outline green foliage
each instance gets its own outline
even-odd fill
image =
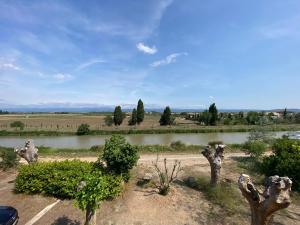
[[[246,119],[249,125],[254,125],[259,124],[260,117],[258,112],[251,111],[247,113],[247,115]]]
[[[15,189],[17,192],[31,194],[43,194],[60,198],[74,198],[76,194],[77,190],[77,186],[80,181],[84,180],[87,175],[91,173],[94,169],[93,164],[87,162],[76,160],[71,161],[67,160],[66,161],[54,162],[40,162],[27,165],[23,165],[19,167],[18,175],[15,182]]]
[[[128,181],[129,177],[129,173],[131,169],[135,166],[139,158],[138,153],[137,147],[131,145],[127,142],[123,136],[115,135],[114,135],[108,140],[106,140],[105,145],[103,152],[102,158],[106,163],[108,170],[117,174],[119,174],[123,176],[124,180]]]
[[[267,144],[263,142],[259,141],[248,141],[244,143],[243,148],[245,150],[246,154],[249,154],[251,158],[252,157],[258,159],[263,155],[267,148]]]
[[[295,116],[295,122],[298,124],[300,124],[300,113],[297,113]]]
[[[137,110],[134,108],[132,112],[132,113],[131,117],[129,121],[129,125],[136,125],[137,123]]]
[[[121,106],[116,106],[114,112],[113,121],[114,119],[114,124],[117,126],[122,124],[124,117],[122,111]]]
[[[173,124],[175,119],[172,115],[171,110],[169,106],[167,106],[164,111],[160,119],[160,122],[159,120],[160,125],[164,126],[165,125],[171,125]]]
[[[287,176],[292,179],[293,183],[292,189],[300,191],[300,141],[295,140],[283,139],[277,139],[273,145],[273,150],[274,154],[268,157],[264,157],[261,167],[261,171],[267,176],[276,175],[283,176]]]
[[[7,170],[8,168],[12,168],[17,166],[19,162],[19,160],[16,153],[12,150],[14,149],[0,149],[0,160],[1,158],[0,164],[0,168],[4,169],[2,170]]]
[[[10,127],[15,128],[20,128],[18,129],[23,130],[25,126],[25,124],[23,122],[19,121],[15,121],[11,123],[10,122]]]
[[[211,115],[206,109],[204,112],[200,113],[199,118],[199,122],[202,123],[207,126],[210,124],[211,119]]]
[[[108,126],[112,126],[114,122],[113,117],[111,115],[107,115],[104,119],[105,124]]]
[[[90,133],[89,125],[87,124],[82,124],[78,127],[77,131],[77,135],[86,135]]]
[[[142,123],[144,119],[144,115],[145,111],[144,112],[144,107],[143,103],[141,99],[139,99],[137,107],[137,122],[138,124]]]
[[[216,106],[214,102],[213,104],[210,105],[208,112],[209,112],[211,116],[210,117],[209,124],[211,125],[215,125],[217,124],[218,116],[218,111]]]
[[[83,187],[81,187],[75,196],[76,201],[76,205],[82,210],[91,210],[94,212],[100,206],[101,201],[114,198],[116,196],[120,193],[122,189],[121,185],[122,181],[120,176],[110,174],[106,174],[99,170],[87,175],[86,175],[83,181],[84,183]]]

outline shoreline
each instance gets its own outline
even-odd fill
[[[153,134],[184,133],[188,134],[189,133],[220,133],[243,132],[249,132],[255,129],[262,129],[266,131],[295,131],[300,130],[300,124],[290,124],[284,125],[277,125],[257,126],[259,125],[251,126],[247,125],[243,126],[239,125],[235,126],[223,126],[192,128],[186,128],[168,127],[164,128],[142,129],[124,129],[116,130],[118,129],[112,130],[113,129],[107,130],[91,130],[88,135],[97,136],[103,135],[122,134],[126,135],[135,134]],[[74,136],[78,136],[75,131],[58,131],[60,130],[54,131],[41,130],[31,131],[14,131],[0,130],[0,137],[11,136]]]

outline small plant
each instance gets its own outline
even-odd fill
[[[175,150],[183,150],[186,146],[183,142],[179,141],[175,141],[174,143],[173,141],[170,145],[171,148]]]
[[[103,146],[99,145],[95,145],[91,146],[89,150],[93,152],[101,152],[103,150]]]
[[[137,147],[132,145],[127,142],[126,141],[124,137],[119,135],[114,135],[108,140],[106,140],[103,152],[101,159],[105,161],[108,169],[109,170],[114,173],[122,175],[124,180],[127,181],[129,180],[129,173],[131,169],[135,166],[139,158],[138,154],[138,150]]]
[[[245,150],[246,154],[249,154],[251,158],[252,157],[256,159],[259,159],[263,155],[266,150],[267,146],[264,142],[260,141],[248,141],[244,143],[243,148]]]
[[[94,224],[96,225],[96,210],[100,205],[102,201],[108,199],[112,199],[120,193],[122,189],[121,183],[121,177],[108,174],[104,174],[100,170],[86,176],[83,181],[80,182],[77,188],[78,191],[75,197],[76,200],[76,204],[81,210],[86,211],[85,225]]]
[[[23,122],[19,121],[15,121],[11,123],[10,126],[10,127],[15,128],[20,128],[18,129],[23,130],[25,126],[25,124]]]
[[[169,173],[167,164],[167,160],[165,157],[163,161],[164,168],[162,169],[158,166],[158,162],[159,158],[158,155],[155,163],[153,163],[153,165],[157,174],[159,178],[159,183],[160,184],[156,185],[159,191],[159,194],[163,195],[167,195],[168,194],[170,189],[170,185],[177,177],[179,172],[182,170],[180,161],[176,160],[175,161],[172,167],[171,173]]]
[[[0,161],[0,168],[4,169],[2,170],[7,170],[8,168],[12,168],[17,166],[19,162],[19,160],[16,153],[12,150],[8,149],[1,149],[0,152],[0,159],[1,157],[2,161]]]
[[[88,128],[91,127],[87,124],[82,124],[78,127],[77,131],[77,135],[86,135],[90,133],[90,129]]]

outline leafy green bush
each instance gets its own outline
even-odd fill
[[[12,150],[14,149],[0,149],[0,168],[4,169],[2,170],[7,170],[8,168],[12,168],[17,166],[19,162],[19,160],[16,153]]]
[[[15,128],[20,128],[18,129],[23,130],[25,126],[25,124],[23,122],[19,121],[15,121],[11,123],[10,126],[10,127]]]
[[[287,176],[292,179],[293,183],[292,189],[300,191],[300,141],[295,140],[283,139],[279,139],[274,142],[273,149],[274,154],[268,157],[264,157],[261,167],[261,171],[267,176],[276,175],[283,176]]]
[[[90,133],[89,125],[87,124],[82,124],[78,127],[77,131],[77,135],[86,135]]]
[[[108,140],[106,140],[105,145],[103,152],[102,159],[106,162],[108,170],[109,170],[117,174],[121,174],[126,182],[129,178],[129,171],[136,165],[137,161],[139,158],[138,154],[138,150],[136,146],[133,146],[128,143],[123,136],[115,135],[114,135]]]
[[[247,154],[249,154],[251,157],[259,159],[257,158],[259,158],[263,155],[267,147],[267,146],[264,142],[258,141],[248,141],[244,143],[243,148]]]
[[[60,198],[74,198],[76,194],[77,186],[80,181],[85,180],[83,179],[95,169],[92,163],[76,160],[71,161],[67,160],[66,161],[56,162],[43,162],[35,163],[28,165],[23,165],[19,168],[19,172],[15,182],[15,189],[17,192],[31,194],[43,194],[53,196]]]

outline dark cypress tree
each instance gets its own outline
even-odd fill
[[[287,108],[285,108],[283,112],[283,118],[286,119],[287,117],[288,112],[287,114]]]
[[[161,117],[159,123],[160,121],[160,125],[172,125],[174,121],[175,118],[172,116],[170,107],[168,106],[167,106],[164,111]]]
[[[117,125],[121,125],[123,121],[123,114],[120,106],[116,106],[114,112],[114,119],[113,117],[114,121],[114,123],[117,127]]]
[[[144,107],[143,103],[141,99],[139,99],[137,107],[137,122],[138,124],[142,123],[144,119],[144,115],[145,111],[144,112]]]
[[[132,113],[131,117],[129,121],[129,125],[136,125],[137,123],[137,110],[134,108],[132,112]]]
[[[210,119],[210,123],[208,124],[212,125],[216,125],[217,124],[218,116],[218,111],[216,106],[214,102],[213,104],[211,104],[209,108],[209,112],[211,115]]]

